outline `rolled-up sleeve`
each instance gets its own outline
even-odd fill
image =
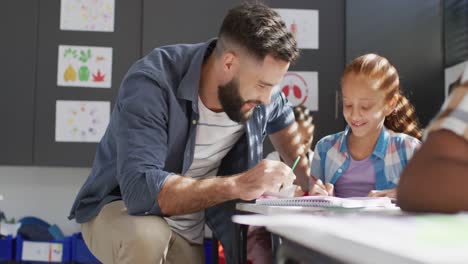
[[[135,215],[148,214],[163,215],[157,202],[157,197],[167,178],[174,174],[163,170],[167,154],[167,133],[168,115],[167,94],[149,74],[140,71],[127,76],[122,84],[120,98],[116,110],[118,115],[117,130],[117,178],[125,205],[129,214]]]
[[[266,131],[269,134],[273,134],[286,127],[287,127],[294,122],[294,114],[292,110],[292,107],[282,92],[277,92],[272,97],[271,103],[267,106],[268,120]]]
[[[468,84],[464,85],[456,88],[447,99],[442,107],[441,111],[433,121],[429,125],[424,134],[424,141],[427,137],[432,131],[443,130],[448,130],[468,141]]]

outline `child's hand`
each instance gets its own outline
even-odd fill
[[[368,197],[385,197],[394,198],[396,199],[397,192],[397,188],[393,188],[395,189],[381,190],[373,190],[369,192]]]
[[[334,196],[334,185],[329,183],[326,183],[325,186],[329,196]]]
[[[294,193],[294,197],[300,197],[304,196],[305,193],[300,186],[296,186],[295,192]]]
[[[334,196],[334,188],[333,184],[327,183],[324,185],[322,181],[320,180],[321,179],[317,180],[311,189],[309,193],[309,195],[313,196],[315,195],[330,196]]]

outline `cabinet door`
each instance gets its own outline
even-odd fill
[[[346,14],[346,59],[348,63],[356,57],[368,53],[376,53],[385,57],[396,67],[399,73],[401,88],[415,106],[417,116],[424,127],[437,113],[444,99],[443,55],[442,12],[441,0],[414,0],[410,1],[402,0],[361,0],[359,1],[347,1]]]
[[[0,43],[1,50],[0,77],[1,90],[0,101],[0,118],[2,121],[0,132],[0,164],[5,165],[31,165],[33,157],[34,105],[34,94],[36,74],[35,69],[36,63],[37,25],[39,0],[7,0],[1,2],[0,15],[0,32],[2,36]]]
[[[122,0],[115,0],[115,17],[114,32],[72,31],[60,30],[60,0],[40,1],[39,35],[36,102],[35,125],[34,163],[38,165],[81,166],[91,166],[96,150],[97,143],[67,142],[55,142],[56,100],[110,101],[112,107],[122,79],[128,69],[141,55],[141,1],[134,0],[130,1]],[[67,87],[57,85],[58,55],[58,45],[112,47],[112,73],[111,88]]]

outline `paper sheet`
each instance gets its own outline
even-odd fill
[[[450,92],[454,87],[455,89],[454,83],[461,77],[464,70],[468,65],[468,61],[465,61],[445,69],[445,97],[447,97]]]
[[[93,87],[102,88],[111,88],[112,72],[112,48],[106,47],[80,46],[76,46],[60,45],[58,51],[58,59],[57,82],[57,86]]]
[[[114,26],[115,0],[61,0],[60,27],[61,30],[86,31],[114,32]]]
[[[99,142],[104,134],[110,119],[110,102],[104,101],[70,101],[58,100],[56,103],[56,119],[55,140],[58,142]]]
[[[318,73],[310,71],[291,71],[286,73],[280,86],[281,90],[285,95],[293,106],[304,105],[312,111],[318,111]]]
[[[282,18],[286,24],[287,28],[295,35],[298,46],[298,48],[303,49],[319,49],[319,14],[318,10],[304,9],[274,9]]]

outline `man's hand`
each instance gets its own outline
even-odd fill
[[[227,177],[212,177],[198,180],[178,175],[169,176],[164,184],[157,198],[160,207],[162,212],[167,215],[176,215],[192,213],[212,206],[227,201],[235,199],[252,200],[257,198],[267,191],[272,192],[278,192],[281,187],[291,186],[296,177],[290,168],[281,161],[263,160],[256,166],[246,172]],[[189,191],[189,194],[181,196],[180,193],[185,193]]]
[[[266,192],[277,192],[284,186],[290,186],[296,178],[291,168],[284,163],[279,161],[267,160],[263,160],[253,168],[244,173],[235,176],[235,187],[240,199],[247,200],[252,200],[257,198]]]
[[[381,190],[373,190],[369,192],[368,197],[384,197],[395,198],[396,200],[397,192],[397,188],[393,188],[395,189]]]
[[[300,186],[305,191],[309,190],[310,170],[310,160],[306,156],[309,149],[304,146],[303,138],[302,137],[298,130],[298,123],[294,122],[289,126],[275,133],[270,135],[270,139],[274,147],[279,153],[285,163],[291,166],[294,162],[297,157],[301,155],[301,158],[294,171],[294,172],[297,177],[295,184]]]
[[[329,183],[323,184],[323,183],[319,178],[312,187],[309,193],[309,195],[313,196],[317,195],[326,196],[334,196],[334,185]]]

